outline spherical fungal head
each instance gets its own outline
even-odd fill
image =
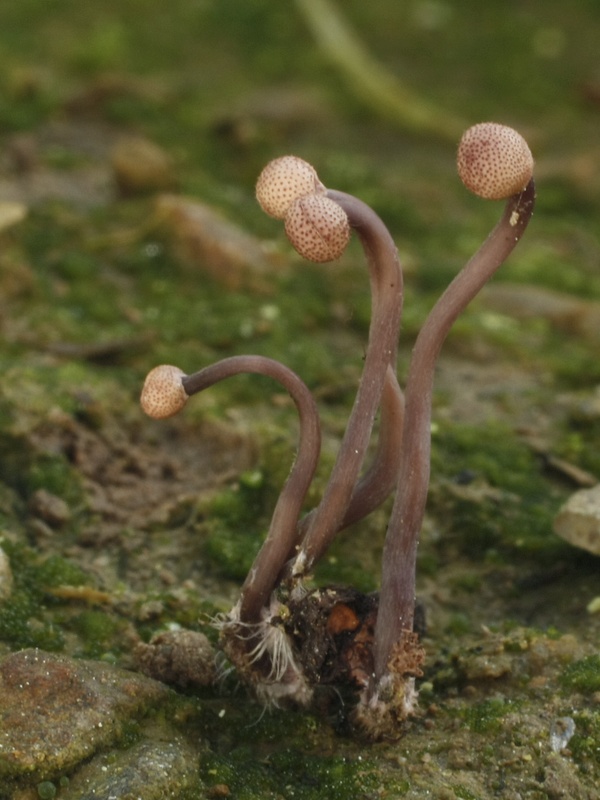
[[[458,148],[457,165],[459,176],[466,187],[481,198],[488,199],[504,199],[519,193],[526,187],[533,174],[533,157],[525,139],[516,131],[510,127],[486,121],[471,127],[463,134]]]
[[[140,403],[143,410],[147,415],[155,419],[164,419],[175,415],[183,408],[189,397],[185,391],[182,382],[185,373],[177,367],[170,365],[160,365],[151,370],[146,377],[140,399]]]
[[[284,219],[289,208],[294,200],[305,195],[314,194],[321,194],[325,192],[325,188],[320,181],[314,168],[307,162],[295,156],[287,155],[276,159],[268,163],[259,176],[256,186],[256,197],[263,210],[269,215],[278,219]]]
[[[309,260],[319,263],[331,261],[340,257],[347,246],[350,236],[350,224],[345,211],[335,202],[326,196],[313,194],[298,198],[292,204],[285,218],[285,230],[289,240],[300,255]]]

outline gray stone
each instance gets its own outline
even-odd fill
[[[600,483],[590,489],[583,489],[573,494],[561,508],[554,522],[554,529],[556,533],[571,544],[586,550],[596,555],[600,555]]]
[[[79,660],[30,649],[11,654],[0,661],[0,779],[27,776],[40,781],[62,775],[99,750],[117,743],[122,739],[127,724],[173,695],[165,685],[144,676],[97,662]]]
[[[4,550],[0,546],[0,603],[3,601],[8,599],[12,593],[13,585],[13,577],[9,559]]]
[[[180,738],[169,741],[142,741],[125,750],[115,753],[97,755],[92,761],[81,768],[70,782],[67,790],[60,793],[61,800],[98,800],[102,798],[114,798],[120,800],[165,800],[179,798],[182,792],[192,787],[198,787],[198,757]]]

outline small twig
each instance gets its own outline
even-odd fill
[[[325,53],[347,81],[349,88],[364,102],[382,116],[403,128],[418,134],[426,133],[454,143],[466,126],[461,120],[419,97],[402,83],[398,77],[387,70],[369,54],[359,39],[346,23],[333,4],[325,0],[296,0],[296,5]]]

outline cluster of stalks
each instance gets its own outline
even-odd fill
[[[507,200],[503,215],[483,245],[456,276],[430,312],[414,344],[404,393],[396,380],[396,360],[403,299],[403,278],[396,247],[383,222],[365,203],[343,192],[325,189],[312,166],[291,155],[270,162],[257,180],[257,199],[268,215],[284,220],[287,237],[302,256],[319,263],[339,258],[355,230],[366,256],[371,287],[372,313],[363,373],[335,464],[318,506],[302,517],[303,505],[320,457],[320,428],[318,411],[311,393],[297,374],[277,361],[256,355],[230,357],[188,376],[172,365],[162,365],[149,372],[142,393],[142,407],[151,417],[164,418],[179,412],[189,397],[226,378],[244,372],[258,373],[278,382],[292,397],[299,415],[299,441],[296,459],[276,505],[267,536],[243,585],[237,605],[219,620],[221,647],[245,683],[268,705],[287,701],[308,705],[319,682],[346,681],[359,691],[353,719],[371,738],[399,735],[405,720],[416,710],[415,678],[420,675],[424,654],[414,627],[416,554],[429,483],[431,406],[435,365],[443,342],[455,320],[515,247],[530,220],[534,206],[533,158],[524,139],[515,130],[493,123],[479,123],[465,132],[458,148],[458,172],[465,186],[483,198]],[[368,600],[338,589],[307,590],[305,582],[339,531],[367,516],[394,492],[395,496],[386,534],[379,596]],[[378,413],[378,441],[372,463],[365,469],[365,458]]]

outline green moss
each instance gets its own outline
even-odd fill
[[[452,789],[454,790],[455,796],[461,800],[479,800],[479,797],[471,791],[465,787],[460,785],[453,785]]]
[[[200,734],[214,746],[201,759],[200,776],[208,788],[226,784],[232,794],[244,800],[262,800],[268,798],[319,800],[324,797],[345,800],[375,796],[403,797],[410,787],[410,783],[395,761],[398,756],[396,747],[391,748],[388,768],[382,770],[377,750],[335,736],[333,730],[321,719],[300,711],[291,714],[287,711],[273,709],[266,711],[239,694],[234,703],[223,699],[215,708],[225,712],[219,717],[204,704],[200,710]]]
[[[66,585],[79,585],[88,581],[87,577],[81,569],[71,562],[57,555],[44,558],[30,548],[4,540],[2,546],[9,558],[14,580],[14,588],[12,594],[0,607],[0,639],[16,648],[31,647],[38,647],[52,651],[61,650],[64,643],[64,632],[51,611],[51,607],[55,602],[47,590],[55,586]]]
[[[480,591],[482,584],[482,577],[477,574],[465,574],[457,577],[451,583],[455,588],[466,592],[470,594]]]
[[[43,489],[64,499],[67,503],[75,505],[82,500],[83,493],[80,484],[79,476],[77,472],[65,457],[59,456],[55,457],[43,455],[36,457],[24,476],[24,492],[29,496],[39,489]]]
[[[568,422],[562,438],[557,447],[557,453],[570,462],[594,474],[600,474],[600,449],[598,445],[600,441],[600,420],[594,419],[580,419],[574,416]]]
[[[92,73],[98,70],[115,70],[122,66],[128,47],[128,33],[121,22],[116,20],[106,20],[101,24],[92,27],[80,43],[79,47],[75,47],[71,53],[71,62],[78,71]]]
[[[307,753],[305,749],[280,748],[257,760],[255,748],[239,747],[234,749],[225,757],[209,756],[203,764],[200,776],[208,786],[225,783],[240,800],[255,800],[266,797],[279,797],[288,799],[315,800],[325,797],[335,800],[351,800],[377,788],[377,780],[373,774],[369,775],[361,759]]]
[[[341,537],[331,548],[315,568],[315,580],[320,585],[340,584],[351,586],[365,593],[372,592],[378,588],[379,561],[373,553],[373,545],[365,545],[361,542],[354,541],[350,538]]]
[[[35,571],[34,576],[38,585],[43,589],[59,586],[79,586],[85,584],[89,581],[89,576],[75,563],[59,555],[51,555],[47,557],[37,557],[37,560],[32,561],[31,568]]]
[[[576,726],[575,732],[568,745],[569,750],[576,762],[581,763],[590,763],[600,764],[600,712],[587,709],[573,716]]]
[[[438,428],[433,437],[432,470],[433,480],[446,479],[432,494],[431,507],[449,521],[454,543],[461,541],[466,551],[475,556],[522,555],[544,555],[549,559],[555,556],[560,544],[555,537],[549,537],[553,519],[563,495],[554,496],[540,468],[540,464],[531,450],[510,429],[491,423],[483,426],[450,425]]]
[[[204,553],[221,572],[224,576],[239,580],[245,578],[263,539],[268,522],[267,512],[265,504],[267,490],[264,482],[254,486],[252,481],[242,479],[238,485],[219,494],[209,502],[203,510],[206,516],[205,530],[207,531],[204,541]]]
[[[41,800],[52,800],[52,798],[56,797],[57,791],[57,787],[53,782],[49,781],[43,781],[37,785],[37,794]]]
[[[600,691],[600,655],[591,655],[576,661],[568,665],[561,673],[560,680],[562,686],[569,689],[589,693]]]
[[[284,749],[277,752],[270,760],[270,766],[280,785],[285,783],[288,795],[301,800],[325,796],[334,800],[345,800],[350,797],[356,797],[373,786],[360,777],[361,763],[352,763],[342,756],[329,756],[306,755],[296,750]]]
[[[232,530],[226,526],[220,525],[216,521],[209,524],[209,532],[204,543],[204,553],[222,576],[235,580],[242,581],[246,576],[263,539],[260,533],[243,529]]]
[[[514,705],[502,698],[490,698],[464,709],[462,713],[463,718],[469,729],[475,733],[498,733],[502,728],[502,719],[509,711],[514,710]]]
[[[448,621],[447,628],[447,632],[455,636],[463,636],[473,631],[473,623],[468,614],[462,613],[453,613]]]
[[[19,522],[23,515],[23,502],[16,492],[4,482],[0,481],[0,532],[3,530],[17,529],[20,527]]]
[[[448,478],[457,478],[467,470],[474,476],[481,476],[493,486],[509,491],[522,491],[524,480],[530,493],[541,493],[546,487],[540,477],[536,462],[531,450],[521,443],[510,428],[494,423],[489,423],[483,426],[472,426],[453,423],[437,426],[433,438],[432,470]]]
[[[123,626],[123,622],[107,611],[92,609],[77,614],[68,621],[67,627],[76,633],[82,641],[83,645],[82,652],[87,657],[99,657],[105,654],[106,650],[112,648],[116,634]]]
[[[549,340],[548,351],[545,360],[548,367],[556,377],[557,387],[565,387],[571,389],[589,389],[597,384],[600,380],[600,365],[597,358],[597,352],[595,347],[574,337],[570,339],[558,333]]]
[[[0,608],[0,640],[17,649],[29,647],[37,647],[51,651],[61,650],[64,644],[64,636],[62,630],[50,619],[45,615],[45,608],[36,601],[32,593],[16,590],[11,596]]]

